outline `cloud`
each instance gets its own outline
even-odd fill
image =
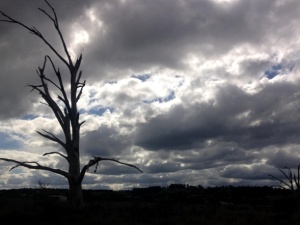
[[[136,144],[152,150],[166,148],[171,150],[181,148],[188,149],[210,139],[233,141],[244,147],[249,148],[261,147],[275,143],[279,144],[289,142],[298,142],[297,134],[298,128],[294,122],[295,117],[290,115],[297,115],[297,111],[293,111],[298,105],[297,98],[294,97],[298,87],[294,83],[279,82],[281,83],[266,85],[265,88],[256,94],[249,94],[235,86],[231,85],[220,87],[216,92],[215,99],[210,102],[197,103],[186,106],[182,104],[174,106],[168,113],[160,114],[146,122],[141,124],[137,127]]]
[[[299,145],[299,37],[299,2],[295,0],[284,1],[278,0],[227,1],[195,0],[163,0],[158,2],[149,0],[58,1],[52,0],[51,4],[55,7],[67,43],[73,58],[83,51],[82,70],[87,83],[78,105],[83,123],[81,134],[82,164],[86,163],[93,155],[117,158],[141,167],[146,174],[139,174],[129,168],[114,165],[108,162],[101,164],[97,174],[87,173],[85,188],[109,187],[119,189],[137,186],[164,185],[177,182],[208,185],[262,185],[269,184],[263,173],[287,166],[294,169],[298,164],[299,155],[296,150]],[[0,50],[1,83],[0,94],[0,154],[10,158],[37,160],[50,166],[66,168],[66,161],[55,156],[41,157],[44,152],[64,150],[41,137],[34,130],[46,129],[63,139],[62,132],[50,110],[40,102],[40,95],[23,86],[39,83],[35,71],[42,62],[45,54],[49,54],[62,72],[64,82],[68,82],[67,70],[42,42],[14,24],[1,23]],[[63,48],[49,20],[37,8],[48,8],[43,1],[29,1],[14,0],[0,3],[1,10],[31,26],[37,27],[54,47],[64,56]],[[9,164],[0,162],[1,188],[32,186],[41,177],[54,186],[67,185],[62,179],[49,174],[25,170],[10,174],[6,173]],[[50,66],[47,70],[47,76],[55,78]],[[52,94],[55,99],[58,92],[51,86]]]
[[[267,176],[268,171],[272,171],[272,168],[268,167],[264,165],[259,164],[256,164],[248,166],[246,165],[238,165],[228,166],[224,168],[225,169],[221,171],[221,175],[222,177],[238,179],[259,180],[267,180],[268,178],[268,174]]]
[[[124,135],[120,134],[118,128],[116,127],[100,126],[98,130],[94,130],[85,134],[82,141],[82,149],[84,149],[84,153],[90,155],[98,156],[100,153],[102,157],[103,157],[116,156],[114,155],[122,154],[122,151],[124,151],[129,148],[128,147],[132,145],[130,138],[126,135]]]

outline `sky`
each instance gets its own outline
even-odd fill
[[[286,167],[296,169],[300,161],[300,73],[299,69],[300,51],[300,1],[295,0],[87,0],[49,0],[57,13],[61,29],[74,60],[82,52],[83,58],[81,67],[86,84],[83,94],[78,104],[82,120],[86,121],[81,130],[81,161],[84,166],[92,156],[111,157],[137,166],[145,172],[141,174],[132,168],[103,161],[95,174],[92,167],[83,180],[83,187],[89,189],[107,188],[117,190],[160,185],[165,186],[174,183],[208,186],[233,185],[276,185],[276,181],[270,179],[267,174],[272,174],[281,178],[278,169]],[[37,68],[43,64],[44,55],[50,55],[61,70],[67,87],[68,74],[66,69],[43,42],[21,27],[13,24],[0,22],[0,157],[16,159],[22,161],[37,161],[41,164],[57,168],[67,169],[67,163],[57,155],[43,156],[45,152],[62,151],[57,145],[39,136],[36,132],[45,129],[57,135],[62,135],[59,125],[39,95],[28,88],[26,84],[38,84]],[[35,26],[62,55],[63,49],[52,23],[38,8],[49,9],[43,0],[0,0],[0,10],[29,26]],[[0,189],[35,187],[40,181],[54,188],[67,188],[67,182],[64,177],[46,172],[19,168],[9,171],[14,164],[0,161]],[[46,73],[51,78],[55,78],[50,66]]]

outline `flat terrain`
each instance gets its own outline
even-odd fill
[[[293,197],[289,192],[265,187],[252,188],[250,187],[236,188],[230,187],[223,187],[207,189],[191,188],[183,188],[179,186],[181,188],[163,188],[157,187],[142,189],[135,189],[131,191],[85,191],[86,207],[83,211],[74,211],[69,209],[67,202],[52,198],[53,195],[58,196],[62,196],[67,194],[67,190],[45,189],[47,190],[30,189],[12,190],[0,191],[0,221],[7,221],[9,225],[18,224],[60,225],[109,224],[114,225],[118,224],[123,225],[161,225],[166,224],[183,225],[204,224],[211,225],[215,224],[222,225],[247,225],[270,224],[275,225],[300,224],[300,214],[297,208],[297,203]]]

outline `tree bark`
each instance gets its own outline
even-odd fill
[[[69,176],[68,180],[69,184],[69,202],[71,207],[76,210],[84,209],[84,205],[82,191],[82,183],[80,179],[80,161],[78,153],[73,152],[71,153],[72,157],[69,157]]]

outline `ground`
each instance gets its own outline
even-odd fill
[[[57,201],[47,197],[51,194],[67,194],[66,190],[41,190],[32,189],[22,190],[0,191],[0,220],[9,222],[10,225],[18,224],[61,225],[82,225],[86,224],[117,225],[161,225],[165,224],[184,225],[202,224],[205,225],[246,225],[269,224],[276,225],[299,224],[300,220],[300,213],[296,208],[287,192],[277,191],[268,188],[248,189],[238,189],[222,187],[218,189],[166,189],[158,188],[150,189],[137,189],[130,191],[121,191],[117,192],[109,191],[84,191],[86,207],[83,211],[76,211],[69,209],[67,202]],[[222,201],[217,201],[220,197]],[[245,192],[248,193],[246,197]]]

